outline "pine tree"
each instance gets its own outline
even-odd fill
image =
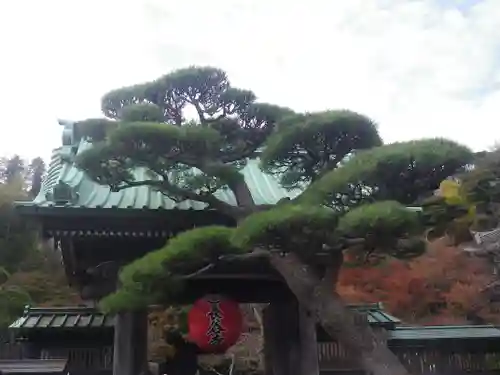
[[[164,247],[126,266],[120,274],[121,288],[102,301],[102,306],[109,311],[138,307],[159,302],[168,302],[164,293],[183,272],[207,266],[208,259],[266,257],[283,277],[301,305],[307,308],[330,335],[340,338],[347,348],[362,354],[364,367],[376,374],[403,374],[407,372],[388,349],[376,339],[368,326],[357,326],[333,287],[343,259],[343,251],[354,247],[363,254],[406,258],[421,254],[426,248],[419,238],[422,228],[420,214],[405,208],[432,193],[441,181],[470,162],[472,154],[468,148],[447,140],[433,139],[383,145],[374,122],[365,116],[348,110],[332,110],[315,113],[295,113],[290,109],[258,102],[253,92],[232,87],[224,70],[209,67],[190,67],[172,72],[154,81],[111,91],[102,98],[102,109],[106,118],[85,120],[76,124],[77,133],[93,143],[93,147],[79,156],[77,163],[92,179],[115,190],[147,185],[178,201],[195,200],[234,219],[237,224],[234,228],[212,226],[184,232],[169,241]],[[257,205],[240,171],[249,159],[258,159],[263,170],[275,176],[284,187],[300,192],[295,199],[281,201],[272,206]],[[222,188],[231,191],[236,199],[236,206],[220,200],[213,194]],[[148,179],[136,180],[135,168],[146,168]],[[186,119],[188,107],[197,115],[195,119]],[[320,253],[324,262],[315,261]]]
[[[29,193],[31,197],[36,197],[40,190],[42,185],[42,181],[45,175],[46,169],[45,163],[43,159],[39,157],[35,157],[31,162],[28,167],[28,177],[27,175],[29,181],[30,189]]]

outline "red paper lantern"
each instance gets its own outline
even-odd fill
[[[189,338],[193,342],[203,351],[207,353],[222,353],[235,344],[240,337],[243,326],[243,317],[239,307],[238,303],[217,295],[207,296],[195,302],[188,315]]]

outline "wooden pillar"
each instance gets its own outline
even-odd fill
[[[318,364],[316,334],[316,325],[313,319],[300,309],[295,297],[291,296],[285,301],[272,303],[265,309],[263,314],[265,371],[265,375],[319,375]]]
[[[300,357],[301,375],[319,375],[318,351],[317,336],[316,326],[317,327],[316,319],[307,311],[301,306],[299,306],[299,324],[300,346]]]
[[[115,320],[113,371],[113,375],[137,375],[146,374],[147,368],[147,311],[135,311],[133,312],[123,312],[116,315]]]

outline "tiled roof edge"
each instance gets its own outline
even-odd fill
[[[105,315],[96,308],[87,306],[71,306],[49,307],[36,307],[26,306],[24,311],[23,316],[27,316],[31,313],[42,314],[60,314],[73,313],[77,313],[84,314],[82,313],[93,314],[100,314]]]
[[[443,325],[421,326],[400,326],[395,329],[399,331],[410,330],[417,331],[443,329],[443,330],[450,329],[499,329],[499,327],[494,325],[489,325]]]

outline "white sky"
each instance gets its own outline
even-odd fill
[[[99,116],[100,97],[110,89],[151,79],[181,66],[210,64],[225,69],[235,85],[254,90],[261,100],[291,107],[297,111],[347,108],[364,113],[379,123],[381,133],[386,141],[438,136],[453,138],[476,149],[487,148],[500,138],[498,123],[500,112],[500,0],[152,0],[8,0],[0,2],[0,87],[1,121],[0,154],[18,153],[24,156],[49,156],[51,149],[60,145],[61,131],[56,118],[77,119]]]

